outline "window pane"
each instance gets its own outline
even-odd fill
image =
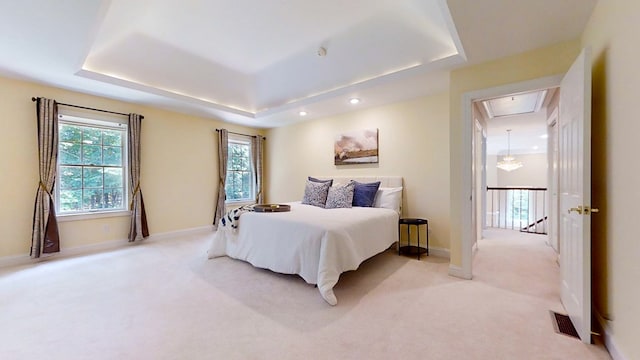
[[[102,165],[102,147],[98,145],[84,145],[82,148],[83,164],[88,165]]]
[[[61,212],[78,211],[82,210],[82,190],[60,190],[60,208]]]
[[[104,146],[103,149],[103,165],[120,166],[122,165],[121,147]]]
[[[227,195],[227,200],[241,200],[252,199],[252,177],[250,172],[238,171],[232,171],[227,174],[227,183],[225,187]]]
[[[227,195],[227,200],[235,201],[242,200],[253,200],[253,187],[250,151],[250,145],[246,143],[229,142],[228,147],[229,153],[227,179],[225,188]]]
[[[122,168],[104,168],[104,188],[123,188],[123,173]]]
[[[103,204],[103,191],[100,187],[100,189],[85,189],[83,199],[83,209],[86,210],[101,209]]]
[[[91,145],[102,145],[102,130],[85,127],[84,128],[83,137],[82,141],[84,144]]]
[[[123,188],[114,188],[110,189],[105,189],[103,195],[103,209],[114,209],[123,208]]]
[[[241,194],[237,191],[238,187],[238,176],[237,172],[233,171],[229,172],[228,171],[227,179],[227,183],[225,188],[228,200],[237,200],[241,198]]]
[[[251,173],[249,172],[243,172],[242,175],[242,190],[243,198],[250,198],[251,196],[251,182],[252,184],[251,177]]]
[[[126,129],[111,129],[95,127],[90,123],[79,125],[66,123],[61,121],[59,127],[59,145],[57,190],[59,195],[56,200],[61,213],[70,213],[104,209],[109,210],[126,209],[127,184],[125,176],[127,169],[123,166],[126,162],[126,147],[124,147],[126,139]]]
[[[88,188],[95,188],[103,186],[103,169],[94,167],[85,167],[83,173],[84,177],[83,182],[83,187]]]
[[[82,137],[81,127],[71,125],[61,124],[59,128],[59,142],[81,143]]]
[[[239,144],[232,144],[229,148],[229,150],[228,169],[233,170],[241,170],[242,168],[242,156],[241,145]]]
[[[60,186],[61,190],[82,189],[82,167],[60,166]],[[81,193],[78,198],[79,200],[81,197]]]
[[[104,130],[102,131],[103,137],[103,145],[120,147],[122,144],[122,137],[123,133],[122,131],[114,130]]]
[[[81,144],[77,143],[65,142],[59,142],[59,162],[63,164],[73,165],[77,165],[81,164]]]
[[[230,159],[232,161],[230,166],[229,167],[230,169],[234,171],[238,171],[242,169],[241,159],[237,157],[234,157]]]

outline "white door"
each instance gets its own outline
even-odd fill
[[[591,238],[590,233],[591,199],[590,195],[591,183],[590,175],[591,167],[591,71],[590,49],[584,49],[569,70],[561,82],[559,128],[559,166],[560,222],[561,296],[562,302],[582,341],[586,343],[591,343]]]

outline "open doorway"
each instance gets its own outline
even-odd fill
[[[475,251],[473,256],[474,276],[485,282],[537,296],[559,297],[559,269],[554,260],[558,258],[557,246],[551,247],[550,235],[556,218],[550,213],[557,210],[557,198],[555,190],[557,159],[556,127],[559,102],[559,87],[544,88],[478,99],[472,102],[473,131],[472,159],[472,184],[475,201],[473,218],[476,235]]]
[[[600,211],[591,205],[591,51],[585,47],[565,74],[532,80],[464,93],[461,102],[461,137],[466,140],[460,142],[459,152],[463,171],[460,180],[452,190],[452,195],[457,190],[463,196],[455,196],[461,211],[460,243],[461,247],[461,266],[450,265],[450,275],[468,279],[473,279],[473,251],[476,240],[475,223],[477,217],[473,183],[476,175],[474,165],[472,103],[477,100],[556,87],[561,89],[559,103],[557,147],[558,151],[558,209],[557,216],[560,245],[561,287],[561,300],[582,341],[588,344],[591,340],[591,285],[590,281],[591,265],[591,215]]]
[[[450,266],[449,274],[466,279],[473,279],[472,263],[474,247],[477,243],[476,225],[478,220],[476,208],[478,198],[475,193],[476,187],[476,167],[474,163],[476,157],[474,133],[473,101],[501,97],[507,94],[514,94],[528,92],[541,89],[558,88],[563,78],[561,74],[536,79],[468,92],[463,94],[461,104],[462,118],[461,116],[462,137],[467,140],[460,142],[461,165],[463,169],[470,169],[462,174],[459,190],[462,194],[470,194],[467,196],[463,195],[460,199],[461,219],[462,224],[461,231],[461,267]],[[468,193],[471,189],[472,193]]]
[[[475,197],[475,218],[476,240],[481,240],[486,229],[504,229],[535,234],[545,237],[545,241],[558,251],[556,234],[554,244],[546,237],[552,234],[555,221],[553,216],[557,208],[557,199],[556,192],[557,176],[554,170],[557,168],[557,131],[553,131],[557,121],[559,91],[557,87],[552,87],[523,92],[507,94],[473,101],[472,110],[475,132],[473,138],[473,185]]]

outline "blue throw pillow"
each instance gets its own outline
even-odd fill
[[[361,183],[354,181],[355,184],[353,202],[353,206],[364,207],[372,207],[374,203],[375,197],[378,189],[380,185],[380,182],[366,183]]]

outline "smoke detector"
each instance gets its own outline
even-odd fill
[[[320,47],[317,52],[317,55],[321,57],[322,57],[326,56],[327,52],[326,48],[322,47]]]

